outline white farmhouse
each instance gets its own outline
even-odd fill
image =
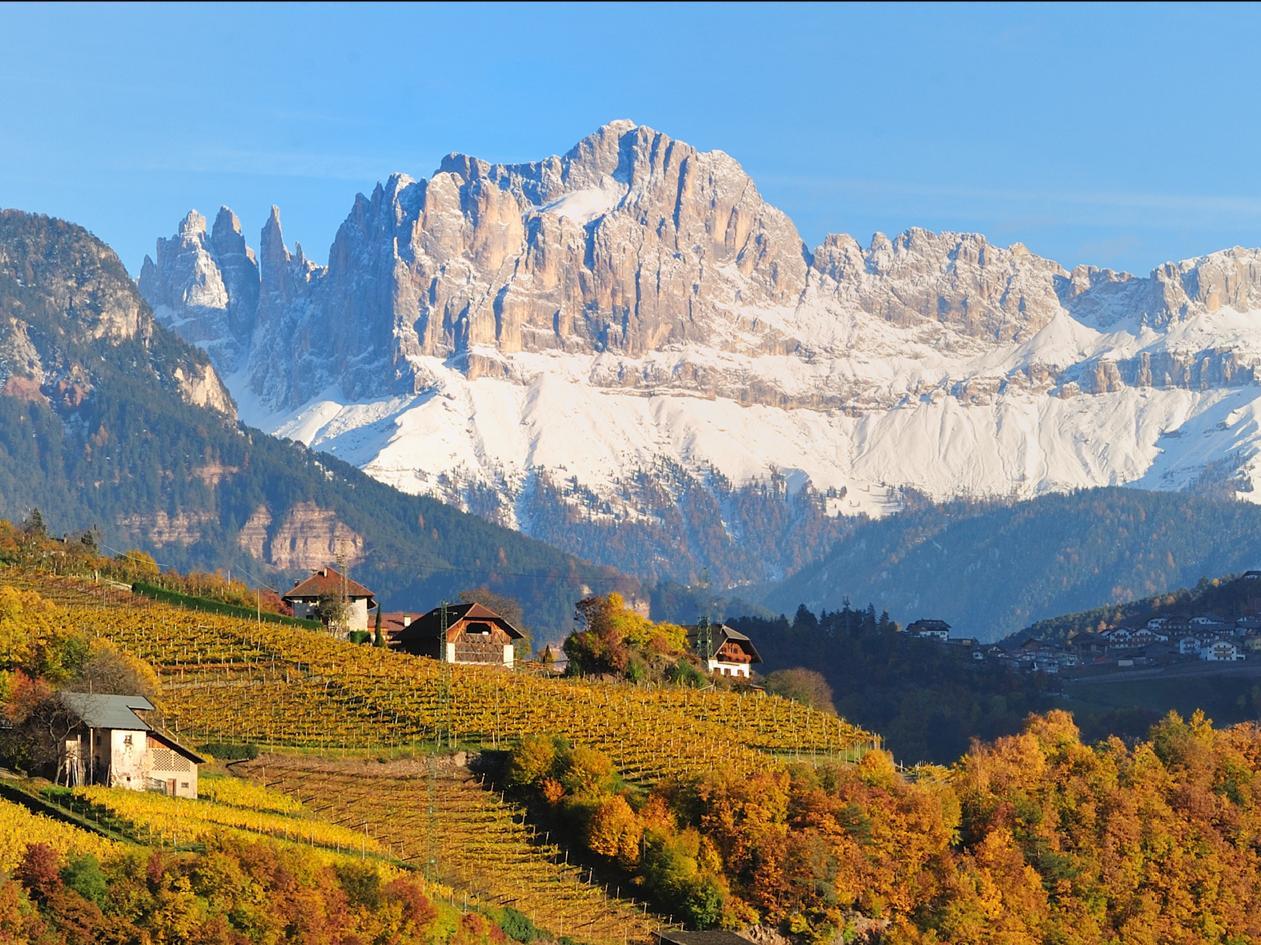
[[[152,790],[179,797],[196,798],[198,789],[198,767],[204,760],[147,722],[139,713],[154,711],[154,706],[143,696],[62,692],[59,697],[71,724],[59,761],[57,780],[70,786],[95,784],[137,790]]]
[[[281,599],[292,608],[295,616],[304,619],[318,619],[319,604],[322,599],[337,598],[346,602],[346,613],[343,625],[337,628],[345,632],[367,631],[369,610],[376,607],[375,597],[372,591],[332,567],[325,567],[314,571],[309,577],[297,582]]]
[[[946,621],[939,619],[921,618],[909,624],[906,628],[906,632],[921,638],[934,639],[944,643],[949,640],[951,627]]]
[[[1198,655],[1200,651],[1205,645],[1205,641],[1193,636],[1185,636],[1178,639],[1177,648],[1180,655]]]
[[[1199,652],[1201,660],[1215,662],[1244,660],[1246,657],[1232,641],[1219,639],[1206,643]]]

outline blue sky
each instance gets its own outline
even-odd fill
[[[459,150],[497,161],[531,160],[562,151],[608,119],[627,116],[705,149],[726,149],[747,168],[766,197],[790,214],[811,246],[833,230],[867,237],[912,226],[981,231],[998,243],[1021,242],[1068,265],[1085,262],[1145,272],[1158,263],[1236,244],[1261,245],[1261,125],[1254,118],[1261,7],[1119,6],[792,7],[713,4],[692,6],[113,6],[0,6],[0,205],[60,215],[87,226],[117,249],[132,272],[190,206],[211,214],[223,202],[238,210],[252,246],[271,203],[280,205],[287,238],[321,261],[354,196],[395,170],[428,177],[444,153]]]

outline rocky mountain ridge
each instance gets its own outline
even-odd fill
[[[996,247],[980,235],[909,230],[891,239],[879,233],[865,247],[847,235],[833,235],[811,250],[730,155],[699,150],[644,126],[621,120],[605,125],[562,156],[508,166],[452,153],[426,181],[397,174],[356,200],[322,267],[287,249],[275,207],[253,258],[230,211],[222,210],[211,231],[193,214],[144,266],[139,287],[162,321],[210,352],[249,421],[331,452],[405,491],[433,494],[530,533],[563,533],[563,518],[633,529],[696,513],[686,496],[709,492],[714,473],[738,493],[778,478],[816,497],[815,535],[838,513],[883,514],[898,507],[904,487],[941,499],[962,494],[1030,496],[1079,487],[1126,484],[1168,489],[1206,487],[1252,496],[1261,430],[1256,374],[1261,349],[1261,251],[1237,248],[1159,267],[1146,277],[1081,266],[1070,270],[1019,245]],[[635,478],[662,462],[685,472],[677,490],[654,505],[631,500]],[[570,496],[567,513],[536,501],[539,494]],[[748,524],[719,518],[730,545]],[[773,577],[781,561],[762,574],[727,574],[734,581]]]
[[[209,359],[198,350],[184,346],[166,351],[161,359],[147,356],[163,343],[153,315],[138,297],[123,266],[112,252],[96,241],[74,239],[71,224],[40,217],[37,225],[29,225],[30,215],[0,209],[0,295],[8,302],[0,315],[0,386],[9,394],[44,403],[82,404],[103,377],[103,349],[164,391],[193,406],[206,407],[222,415],[235,417],[235,406]]]
[[[244,427],[206,355],[158,324],[116,255],[87,231],[64,221],[13,211],[0,211],[0,516],[20,521],[38,507],[56,534],[92,528],[106,551],[142,547],[165,566],[229,569],[280,589],[313,568],[341,559],[390,606],[424,607],[472,587],[487,586],[523,600],[548,632],[570,625],[573,601],[591,592],[619,588],[638,601],[648,593],[642,584],[425,497],[404,495],[336,459]],[[162,259],[188,266],[203,315],[225,301],[253,260],[228,216],[210,234],[199,218],[189,217],[182,233],[190,244],[235,249],[238,269],[205,267],[176,240]],[[226,306],[219,311],[226,326],[245,314]]]

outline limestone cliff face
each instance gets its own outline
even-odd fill
[[[242,351],[242,342],[249,339],[259,305],[260,275],[254,252],[246,244],[238,219],[228,208],[221,208],[210,233],[206,230],[206,219],[194,210],[187,214],[173,238],[157,240],[156,259],[145,257],[139,281],[141,293],[163,322],[178,328],[185,339],[206,349],[224,371],[234,371]]]
[[[750,520],[769,521],[785,497],[760,490],[770,481],[813,487],[826,511],[882,514],[897,507],[905,486],[931,496],[1012,495],[1130,482],[1156,488],[1196,488],[1203,468],[1226,468],[1238,494],[1261,495],[1261,356],[1261,251],[1236,248],[1158,267],[1145,277],[1082,265],[1071,270],[1018,244],[998,247],[979,234],[911,230],[865,243],[834,233],[812,250],[732,157],[703,151],[645,126],[615,120],[560,155],[525,164],[493,164],[462,153],[448,155],[428,180],[396,174],[355,200],[321,267],[286,245],[275,207],[261,234],[256,280],[231,212],[221,211],[211,234],[195,214],[159,246],[141,286],[165,323],[210,351],[255,419],[271,430],[333,453],[405,491],[429,493],[598,558],[608,535],[580,539],[557,522],[655,523],[693,520],[726,502],[717,519],[737,545],[743,487],[766,497]],[[640,500],[640,481],[662,482],[662,468],[682,470],[651,503]]]
[[[1166,263],[1158,267],[1145,280],[1113,271],[1082,266],[1075,268],[1066,284],[1061,284],[1061,297],[1066,308],[1079,318],[1107,326],[1125,317],[1158,331],[1167,330],[1178,322],[1198,314],[1213,314],[1224,308],[1243,313],[1261,309],[1261,250],[1236,247],[1193,259]]]
[[[222,208],[209,234],[203,217],[191,212],[143,268],[140,289],[163,321],[208,351],[224,373],[245,368],[246,394],[271,410],[294,409],[329,391],[349,401],[416,393],[433,388],[435,363],[453,365],[471,379],[487,375],[528,383],[533,368],[513,355],[527,352],[594,357],[586,379],[599,386],[646,391],[668,388],[780,407],[870,409],[941,386],[974,392],[998,387],[995,380],[941,373],[881,393],[840,373],[799,385],[743,369],[739,360],[769,355],[792,357],[810,377],[821,362],[861,354],[883,357],[879,325],[888,325],[925,349],[970,358],[1028,342],[1060,316],[1104,333],[1126,325],[1164,332],[1196,314],[1261,307],[1261,252],[1237,249],[1160,267],[1146,278],[1086,267],[1069,271],[1019,245],[996,247],[980,235],[909,230],[892,238],[877,233],[865,248],[847,234],[832,235],[810,252],[787,217],[764,201],[739,163],[720,151],[703,152],[644,126],[618,120],[602,127],[565,154],[529,164],[491,164],[468,155],[450,154],[427,181],[396,174],[356,200],[322,268],[286,246],[275,206],[263,230],[257,261],[231,211]],[[1043,348],[1006,367],[1004,384],[1051,389],[1070,383],[1091,391],[1118,384],[1198,384],[1204,375],[1235,382],[1250,375],[1253,355],[1204,352],[1147,352],[1157,367],[1098,364],[1127,358],[1092,351],[1071,365]],[[1220,368],[1195,367],[1206,356]]]
[[[115,524],[135,540],[150,545],[163,546],[174,545],[185,546],[194,544],[203,538],[214,518],[211,512],[204,511],[170,514],[160,510],[154,513],[136,514],[120,517]]]
[[[238,533],[238,545],[254,558],[278,569],[289,571],[313,569],[341,559],[351,566],[362,562],[365,550],[365,538],[341,522],[333,511],[309,502],[296,503],[276,521],[266,506],[258,506]]]
[[[895,324],[911,326],[933,321],[968,336],[995,342],[1023,341],[1048,323],[1060,309],[1055,280],[1068,274],[1058,264],[1035,255],[1019,243],[1007,248],[992,245],[980,234],[933,233],[916,227],[892,239],[877,233],[866,250],[848,235],[830,235],[814,254],[815,269],[826,279],[822,287],[851,306]]]
[[[224,258],[205,236],[204,219],[190,213],[174,238],[159,241],[156,261],[146,262],[140,289],[166,323],[234,369],[241,350],[251,350],[251,386],[271,407],[300,404],[335,381],[349,397],[422,389],[430,379],[416,361],[426,356],[462,359],[470,371],[493,370],[476,351],[612,351],[634,357],[687,342],[718,343],[753,353],[795,346],[772,330],[751,331],[751,310],[795,305],[807,282],[808,255],[790,220],[765,202],[735,160],[720,152],[704,153],[648,128],[615,121],[579,143],[569,154],[526,165],[492,165],[464,155],[450,154],[427,182],[396,174],[367,197],[360,195],[332,245],[327,268],[317,267],[285,247],[276,207],[262,232],[260,289],[255,316],[231,314],[248,307],[250,295],[214,272]]]

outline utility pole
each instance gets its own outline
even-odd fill
[[[709,570],[705,568],[702,573],[700,584],[703,590],[705,602],[705,612],[698,621],[697,630],[697,646],[698,654],[704,662],[707,672],[709,667],[709,661],[713,655],[711,650],[712,644],[712,619],[713,605],[710,593],[710,586],[711,582]]]
[[[347,559],[342,541],[338,538],[336,546],[337,553],[336,560],[341,577],[341,595],[340,599],[341,621],[343,625],[340,629],[344,632],[348,632],[349,625],[348,614],[348,595],[347,574],[348,570]]]
[[[452,672],[451,665],[447,658],[447,633],[449,628],[448,603],[444,600],[440,607],[440,637],[439,641],[440,677],[439,685],[440,725],[445,728],[448,747],[451,747],[453,739],[452,696],[451,692],[452,682]],[[443,735],[439,732],[439,745]]]

